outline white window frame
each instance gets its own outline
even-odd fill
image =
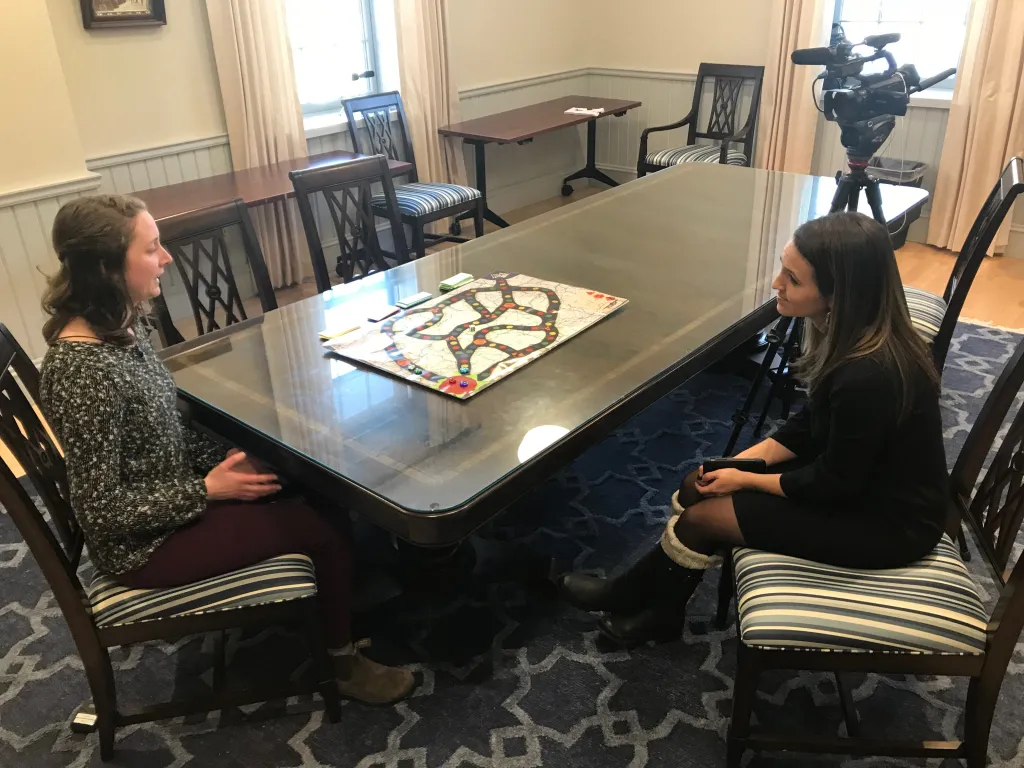
[[[956,79],[956,75],[953,76],[931,87],[928,91],[938,92],[937,95],[948,99],[954,90]],[[843,9],[845,0],[835,0],[834,5],[834,10],[833,23],[843,24]],[[930,76],[938,73],[922,73],[922,76]],[[897,64],[916,63],[914,62],[903,62],[901,61]],[[919,0],[923,3],[927,3],[929,0]],[[879,32],[890,31],[881,28]],[[959,55],[957,65],[959,66]]]
[[[374,0],[360,0],[361,9],[364,28],[364,58],[368,71],[373,71],[374,75],[367,79],[367,95],[375,95],[382,92],[379,47],[374,9]],[[341,111],[343,99],[339,98],[328,102],[308,103],[301,104],[303,118],[331,115],[336,115]],[[342,78],[350,75],[338,73]]]

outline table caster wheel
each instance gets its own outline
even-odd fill
[[[462,232],[462,228],[461,224],[458,220],[454,220],[451,224],[449,228],[450,235],[455,236],[459,236]]]
[[[564,183],[561,189],[561,195],[565,197],[571,196],[573,193],[573,188],[569,183]]]

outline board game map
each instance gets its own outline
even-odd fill
[[[466,399],[517,370],[624,306],[628,300],[570,285],[542,280],[521,274],[501,272],[473,280],[462,287],[385,320],[323,344],[338,355],[460,399]]]

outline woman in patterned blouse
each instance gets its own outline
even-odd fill
[[[155,356],[140,319],[139,306],[160,293],[159,278],[172,258],[161,245],[157,225],[141,200],[126,196],[102,195],[75,200],[61,207],[53,225],[53,244],[61,264],[43,301],[49,318],[43,329],[49,348],[42,366],[40,390],[42,407],[65,452],[72,504],[84,533],[92,561],[101,570],[132,588],[174,587],[219,575],[286,553],[303,553],[313,559],[326,632],[342,694],[370,703],[387,703],[406,697],[415,685],[410,671],[375,664],[354,648],[350,638],[351,555],[343,510],[317,510],[301,499],[272,499],[280,487],[278,478],[236,449],[230,451],[184,424],[178,411],[176,387],[168,371]]]

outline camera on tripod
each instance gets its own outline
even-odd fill
[[[901,40],[899,32],[867,36],[862,43],[849,42],[840,24],[833,24],[829,47],[794,50],[790,57],[794,64],[824,66],[825,70],[816,78],[823,81],[821,110],[828,121],[837,122],[841,129],[841,140],[852,166],[862,162],[866,165],[895,128],[895,117],[906,114],[911,95],[930,87],[955,74],[956,69],[949,69],[923,81],[913,64],[897,65],[892,53],[884,49],[886,45]],[[888,65],[883,72],[864,74],[865,64],[882,59]],[[873,52],[863,55],[854,54],[854,49],[860,46],[872,48]]]
[[[874,218],[885,225],[878,181],[867,176],[866,170],[873,156],[881,147],[894,129],[896,115],[906,115],[911,95],[928,88],[955,74],[956,68],[947,69],[933,77],[922,80],[913,64],[898,66],[891,52],[884,50],[885,46],[900,40],[899,32],[868,36],[862,43],[851,43],[840,24],[833,24],[829,47],[799,49],[792,52],[791,59],[794,64],[824,66],[825,70],[816,77],[822,81],[822,104],[819,108],[828,120],[838,123],[841,129],[841,143],[846,150],[849,172],[837,179],[838,185],[832,204],[832,212],[847,210],[856,211],[863,189]],[[865,64],[882,59],[888,65],[883,72],[864,74]],[[853,52],[859,45],[874,49],[872,53],[860,56]]]

